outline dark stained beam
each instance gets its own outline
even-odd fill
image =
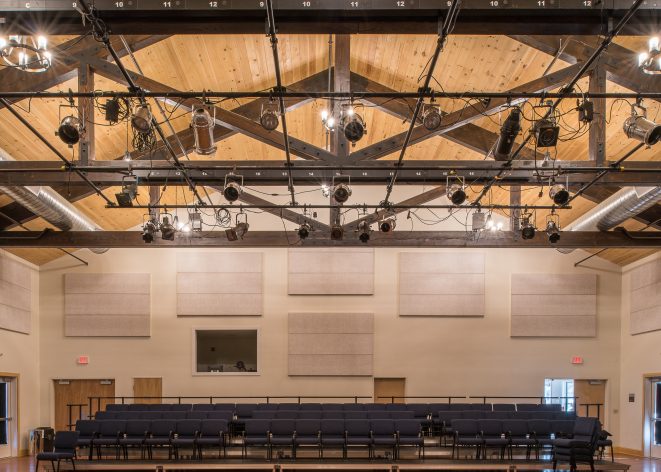
[[[410,143],[411,145],[422,142],[434,136],[438,136],[461,127],[478,119],[487,114],[495,113],[511,104],[516,104],[522,100],[493,99],[485,103],[479,102],[446,115],[440,128],[436,130],[427,130],[424,126],[418,125],[413,131]],[[533,92],[549,91],[559,87],[572,78],[581,68],[581,64],[575,64],[516,87],[509,92]],[[379,142],[373,144],[351,154],[348,159],[353,162],[378,159],[386,156],[401,149],[407,133],[403,132]]]
[[[150,244],[143,242],[140,231],[98,231],[94,232],[64,231],[5,231],[0,233],[0,248],[93,248],[97,247],[118,248],[138,248],[142,249],[171,247],[222,247],[226,248],[255,247],[289,247],[293,245],[304,247],[366,247],[357,237],[347,237],[339,241],[331,240],[328,234],[313,233],[309,238],[296,243],[292,241],[293,232],[287,235],[284,231],[249,231],[242,240],[228,241],[224,232],[218,231],[195,233],[188,235],[178,234],[172,242],[157,238]],[[539,232],[532,240],[524,240],[516,233],[507,231],[499,233],[497,237],[484,236],[479,238],[468,237],[465,231],[396,231],[389,233],[374,232],[367,247],[414,247],[497,248],[661,248],[661,232],[633,232],[629,236],[618,230],[606,232],[563,232],[558,243],[551,245],[545,233]]]
[[[79,160],[82,165],[87,165],[89,161],[95,159],[95,134],[94,111],[95,111],[94,100],[90,99],[78,99],[78,115],[82,122],[84,127],[84,132],[81,137],[78,148],[79,150]],[[95,88],[94,72],[89,65],[81,64],[78,70],[78,91],[93,92]]]
[[[592,100],[594,108],[594,120],[589,125],[589,145],[588,150],[590,160],[594,162],[599,166],[602,166],[606,159],[606,121],[607,117],[606,104],[606,99],[597,98]],[[589,92],[606,92],[607,84],[605,69],[599,64],[591,71],[589,78]]]
[[[333,91],[338,92],[351,92],[350,65],[351,41],[350,35],[342,34],[335,35],[334,52]],[[350,145],[343,132],[339,129],[341,106],[344,102],[336,102],[333,107],[336,126],[336,131],[330,135],[331,152],[336,155],[341,162],[349,155]]]
[[[520,224],[521,210],[516,208],[511,210],[510,219],[510,231],[516,232],[520,230]],[[521,205],[521,186],[511,186],[509,190],[510,205],[514,206]]]

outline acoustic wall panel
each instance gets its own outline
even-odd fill
[[[632,270],[630,275],[631,281],[630,326],[630,333],[633,335],[657,330],[661,330],[661,260],[657,259]]]
[[[150,336],[150,273],[107,273],[101,274],[79,273],[65,274],[65,336],[77,337],[116,336],[127,337]]]
[[[597,276],[590,274],[512,274],[511,283],[511,337],[596,337],[596,322]]]
[[[318,248],[310,249],[290,248],[288,254],[288,295],[372,295],[374,291],[374,248]]]
[[[197,252],[192,254],[180,252],[177,256],[177,316],[260,316],[263,312],[263,288],[262,253],[234,252],[217,252],[203,253]]]
[[[485,272],[484,255],[477,253],[451,253],[423,252],[410,253],[404,252],[399,254],[399,316],[485,316]]]
[[[26,265],[3,254],[0,257],[0,329],[2,329],[29,334],[31,330],[32,269]]]
[[[374,317],[372,313],[290,313],[288,323],[288,372],[290,376],[371,376],[373,369],[373,347]]]

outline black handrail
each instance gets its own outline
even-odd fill
[[[586,407],[586,417],[590,417],[590,407],[595,406],[597,410],[597,418],[600,418],[601,411],[601,407],[605,405],[602,403],[581,403],[580,406],[582,406]]]
[[[530,399],[539,400],[539,403],[541,404],[550,403],[544,400],[563,400],[574,399],[575,403],[579,397],[575,396],[551,396],[553,397],[541,396],[472,396],[472,395],[467,398],[476,399],[482,399],[483,403],[487,403],[487,399],[506,399],[517,400]]]
[[[75,427],[75,423],[73,420],[72,415],[73,407],[78,407],[78,419],[82,419],[83,415],[82,408],[88,406],[85,404],[67,404],[68,412],[68,421],[67,428],[71,431],[74,425]]]
[[[390,399],[393,404],[395,399],[401,399],[405,400],[410,399],[447,399],[449,405],[451,404],[453,399],[467,399],[468,397],[463,395],[459,396],[437,396],[432,395],[428,396],[377,396],[376,399]]]

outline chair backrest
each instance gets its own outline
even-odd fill
[[[257,410],[257,404],[237,404],[234,411],[239,418],[252,418],[253,411]]]
[[[164,415],[171,415],[172,412],[165,411],[167,412],[149,411],[144,411],[140,412],[128,412],[130,416],[125,419],[141,419],[152,420],[165,418],[168,419],[171,417]]]
[[[491,407],[493,407],[493,411],[514,411],[516,410],[516,406],[514,404],[496,403]]]
[[[295,421],[295,426],[296,434],[299,436],[310,436],[317,435],[321,429],[321,420],[317,419],[300,419]]]
[[[364,404],[356,403],[345,403],[347,404],[343,404],[342,409],[345,411],[363,411],[365,410],[365,406]]]
[[[215,410],[212,412],[208,412],[207,417],[209,419],[220,420],[231,421],[233,417],[233,411],[227,410]]]
[[[213,404],[206,403],[208,404],[194,404],[192,409],[194,410],[192,411],[213,411],[215,407]]]
[[[300,409],[300,405],[297,403],[281,403],[276,405],[278,410],[291,411],[297,411]]]
[[[331,436],[343,436],[345,432],[345,421],[341,419],[322,419],[320,424],[322,435]]]
[[[532,419],[540,419],[553,420],[555,416],[555,413],[551,411],[535,411],[529,413],[529,418]]]
[[[293,434],[296,429],[296,420],[292,419],[276,419],[271,421],[270,431],[273,436],[293,436]]]
[[[199,411],[192,411],[186,412],[186,418],[189,419],[197,419],[199,420],[206,419],[208,416],[209,411],[201,411],[197,410]]]
[[[438,417],[439,421],[444,422],[446,426],[451,424],[452,423],[456,420],[461,419],[461,412],[445,411],[439,411],[438,413]]]
[[[182,420],[187,418],[187,411],[165,411],[167,412],[162,412],[161,415],[163,419],[178,420]]]
[[[385,405],[387,411],[406,411],[409,409],[407,404],[401,403],[389,403]]]
[[[218,403],[213,405],[214,407],[213,409],[216,411],[232,411],[232,413],[235,409],[235,404],[231,403]]]
[[[517,403],[517,411],[539,411],[540,409],[540,405],[538,404],[524,403]]]
[[[202,420],[200,428],[200,434],[207,437],[220,436],[228,431],[228,421],[221,419],[205,419],[207,420]]]
[[[374,436],[393,436],[396,432],[395,421],[388,419],[375,419],[370,421],[370,427],[372,432]]]
[[[321,404],[321,410],[324,411],[342,411],[343,409],[343,404],[337,403],[325,403]]]
[[[415,418],[426,418],[431,412],[429,404],[419,403],[414,404],[408,404],[408,410],[413,412]]]
[[[513,412],[508,412],[510,419],[531,419],[531,414],[534,412],[524,411],[515,411]]]
[[[94,416],[96,420],[103,420],[116,419],[116,413],[118,412],[112,411],[97,411]]]
[[[481,419],[485,417],[487,413],[483,411],[473,410],[465,410],[465,411],[458,412],[462,415],[461,416],[462,419]]]
[[[106,421],[100,421],[100,426],[98,432],[101,436],[108,437],[112,437],[124,433],[126,425],[126,420],[108,420]]]
[[[470,404],[470,409],[478,411],[490,412],[493,411],[492,404],[490,403],[472,403],[474,404]]]
[[[270,429],[271,420],[255,419],[250,419],[245,421],[245,432],[247,436],[266,436]]]
[[[319,411],[322,409],[320,403],[303,403],[299,405],[299,410],[303,410],[308,411],[312,410],[315,411]]]
[[[177,422],[176,420],[166,419],[159,420],[155,420],[151,421],[150,428],[150,432],[152,436],[157,437],[167,437],[176,430]]]
[[[509,433],[513,437],[522,437],[532,432],[529,429],[529,424],[528,420],[503,420],[502,425],[503,431]]]
[[[348,420],[367,419],[368,415],[367,411],[344,411],[344,418]]]
[[[124,404],[107,404],[106,407],[106,411],[126,411],[128,410],[130,405]]]
[[[348,419],[344,421],[345,425],[345,429],[347,433],[347,436],[370,436],[370,421],[366,419]]]
[[[385,411],[387,408],[387,404],[375,403],[367,403],[369,404],[364,404],[364,410],[369,411]]]
[[[479,434],[480,430],[479,425],[479,421],[470,419],[456,419],[452,421],[452,429],[456,431],[460,436],[473,436]]]
[[[395,420],[400,419],[411,419],[415,418],[415,412],[410,410],[406,410],[408,411],[390,411],[389,414],[390,418]]]
[[[126,425],[125,432],[127,436],[136,437],[144,436],[150,429],[151,422],[148,420],[143,420],[137,419],[135,420],[127,420]]]
[[[323,412],[320,410],[302,410],[298,412],[298,419],[321,419],[322,417]]]
[[[367,414],[367,418],[370,419],[391,419],[391,413],[394,413],[384,410],[371,410],[366,412]]]
[[[54,444],[54,452],[59,453],[69,453],[74,454],[76,448],[78,439],[80,435],[78,431],[59,431],[55,433]]]
[[[172,404],[171,407],[170,411],[184,411],[184,412],[193,410],[192,409],[192,404]]]
[[[322,419],[334,419],[343,420],[344,418],[344,412],[342,411],[322,411]]]
[[[150,409],[151,405],[149,404],[135,403],[133,404],[127,405],[127,411],[150,411]]]
[[[434,412],[441,411],[450,411],[451,409],[451,404],[445,402],[443,403],[434,403],[430,404],[430,411]]]
[[[419,421],[414,419],[399,419],[395,421],[395,426],[400,435],[405,436],[416,436],[421,434],[421,425]]]
[[[535,420],[527,420],[528,427],[529,431],[533,432],[539,437],[549,438],[550,434],[555,432],[553,426],[553,422],[546,420],[533,419]]]
[[[299,410],[279,410],[275,412],[275,418],[278,419],[297,419],[299,414]]]
[[[75,431],[79,432],[80,436],[85,437],[90,437],[94,435],[98,430],[100,426],[100,422],[95,420],[76,420]]]
[[[573,433],[574,437],[578,436],[583,437],[591,437],[595,435],[595,431],[599,430],[600,423],[597,418],[585,417],[577,417],[574,421]]]
[[[264,411],[256,410],[258,411],[254,411],[252,415],[252,419],[267,419],[269,420],[275,418],[277,411],[275,410],[270,410]]]
[[[176,433],[180,436],[190,437],[194,436],[200,430],[201,426],[201,420],[193,419],[186,419],[184,420],[178,420],[176,424]]]
[[[568,434],[573,433],[574,429],[574,421],[570,420],[552,420],[554,432],[558,435],[561,434]]]
[[[449,410],[452,411],[467,411],[472,410],[472,408],[471,404],[465,403],[451,403],[450,406]]]
[[[494,412],[489,412],[486,417],[486,419],[498,419],[503,420],[508,419],[510,418],[509,413],[511,412],[505,411],[492,411]]]
[[[262,403],[256,405],[256,410],[263,411],[278,410],[279,408],[279,404],[275,403]]]
[[[485,437],[494,437],[499,436],[504,433],[503,425],[501,420],[493,419],[483,419],[479,421],[479,426]]]

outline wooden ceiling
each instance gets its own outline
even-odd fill
[[[262,35],[220,35],[198,36],[187,35],[170,37],[135,53],[144,75],[179,90],[197,90],[206,89],[248,91],[268,89],[275,84],[273,62],[268,39]],[[440,58],[431,87],[447,91],[486,90],[504,91],[541,77],[554,59],[550,56],[506,36],[451,36]],[[436,44],[436,37],[428,35],[353,35],[351,39],[351,71],[398,91],[417,90],[420,76]],[[290,84],[327,69],[329,62],[329,37],[325,35],[288,35],[279,37],[283,83]],[[58,159],[2,108],[0,112],[0,147],[18,160]],[[68,148],[53,135],[61,116],[69,113],[59,100],[36,100],[20,102],[21,111],[66,156],[75,161],[77,151]],[[318,115],[327,103],[317,100],[288,113],[289,134],[321,148],[326,146],[326,135]],[[283,159],[283,152],[239,133],[219,142],[216,158],[240,160]],[[142,222],[143,212],[139,210],[105,210],[101,199],[94,195],[75,204],[105,229],[128,229]],[[407,149],[406,159],[468,159],[483,160],[485,156],[442,137],[434,137]],[[409,124],[375,107],[365,106],[357,109],[367,122],[367,134],[353,149],[359,149],[406,130]],[[105,126],[102,114],[96,111],[96,160],[118,159],[127,149],[127,125]],[[607,104],[607,159],[615,160],[634,146],[622,133],[622,123],[630,111],[628,103],[609,100]],[[588,135],[580,133],[576,139],[560,142],[552,157],[562,160],[588,160]],[[652,251],[610,249],[599,256],[623,266],[647,255]],[[37,264],[42,264],[62,255],[58,250],[14,250],[17,255]],[[573,203],[574,209],[562,212],[562,226],[594,207],[593,202],[580,198]],[[189,113],[168,105],[166,110],[176,131],[187,129],[189,122]],[[578,127],[576,113],[568,113],[577,103],[567,99],[560,108],[566,127]],[[523,188],[522,204],[548,204],[548,196],[539,197],[537,188]],[[497,133],[503,116],[495,114],[477,120],[474,124]],[[495,187],[485,202],[509,203],[508,188]],[[123,86],[96,75],[95,88],[101,90],[125,90]],[[644,38],[617,38],[616,42],[635,51],[644,46]],[[659,146],[637,152],[635,160],[659,160]],[[440,100],[443,110],[449,113],[466,105],[463,101]],[[648,115],[653,118],[661,116],[659,102],[648,102]],[[51,90],[77,90],[77,81],[73,79],[59,85]],[[46,225],[42,220],[34,220],[25,226],[38,230]],[[549,70],[556,71],[570,65],[557,59]],[[230,110],[238,105],[238,101],[226,101],[220,105]],[[625,91],[621,86],[608,82],[608,91]],[[164,198],[174,202],[176,194],[171,189]],[[588,90],[587,78],[579,82],[580,90]],[[131,71],[136,69],[127,57],[123,62]],[[643,225],[633,220],[626,225],[638,229]],[[523,112],[529,117],[532,113],[532,107],[527,105]],[[543,223],[545,215],[538,213],[538,223]],[[384,159],[396,159],[399,154],[391,154]],[[106,194],[112,197],[115,189],[107,189]],[[200,158],[191,152],[190,159]]]

